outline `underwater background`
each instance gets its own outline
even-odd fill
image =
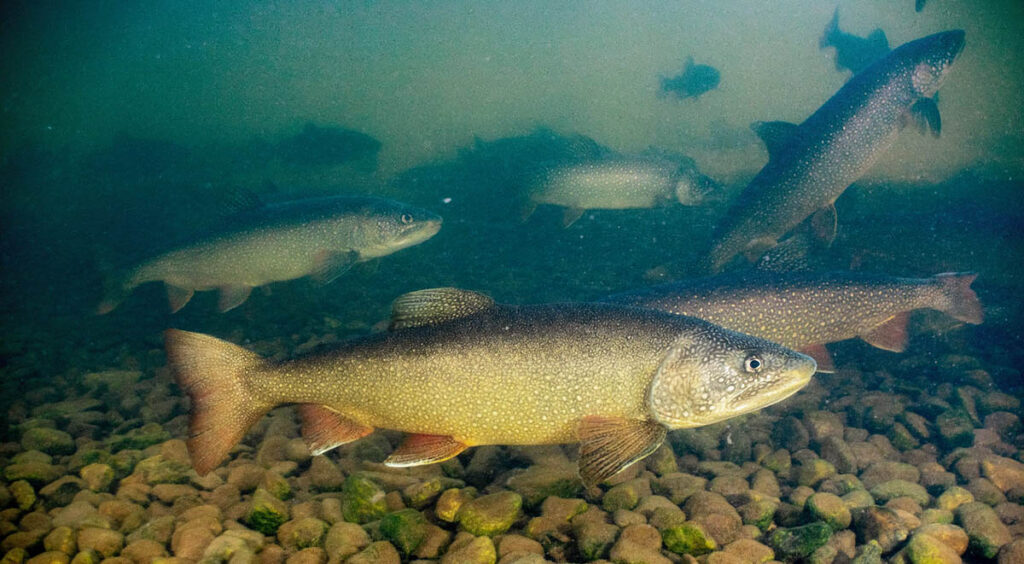
[[[1024,431],[1021,427],[1024,224],[1024,4],[1018,1],[929,0],[918,12],[910,0],[734,2],[5,2],[0,9],[0,379],[1,547],[6,561],[188,561],[391,562],[694,561],[1024,561]],[[503,303],[590,301],[627,289],[695,276],[716,224],[768,156],[749,125],[757,120],[803,121],[851,76],[818,41],[837,6],[842,30],[862,37],[882,27],[891,47],[947,28],[966,30],[966,46],[939,95],[943,134],[937,139],[906,129],[879,162],[837,200],[838,234],[818,266],[918,277],[973,270],[985,323],[967,326],[931,310],[913,314],[907,352],[890,354],[853,339],[830,346],[840,372],[821,375],[791,399],[741,419],[669,435],[669,445],[600,487],[584,489],[564,467],[576,448],[478,447],[441,466],[398,471],[379,464],[400,438],[384,432],[315,458],[304,452],[293,411],[283,407],[261,421],[212,477],[200,478],[186,467],[187,401],[166,370],[161,333],[171,327],[216,335],[278,359],[377,331],[395,297],[409,291],[446,285],[480,291]],[[109,268],[217,225],[244,194],[273,202],[332,195],[373,195],[420,206],[445,218],[439,234],[413,247],[356,267],[326,286],[305,278],[271,284],[232,311],[217,314],[213,292],[201,292],[180,312],[170,314],[161,284],[143,285],[107,316],[94,315]],[[522,220],[520,188],[531,166],[580,144],[580,137],[610,152],[684,155],[722,185],[722,197],[703,205],[588,211],[568,228],[551,205]],[[662,79],[680,73],[688,57],[719,70],[721,82],[696,98],[664,93]],[[476,498],[484,525],[458,508]]]

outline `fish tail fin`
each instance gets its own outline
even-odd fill
[[[982,324],[984,316],[982,306],[975,292],[970,286],[977,277],[977,273],[943,273],[935,276],[939,283],[946,301],[945,307],[940,309],[958,320],[973,324]]]
[[[168,365],[177,383],[190,396],[189,435],[187,445],[193,467],[198,474],[205,475],[216,467],[227,457],[230,450],[243,438],[249,427],[275,405],[259,397],[249,388],[248,381],[254,372],[266,364],[265,360],[254,353],[236,345],[207,335],[170,329],[163,333]]]
[[[839,12],[837,7],[834,12],[832,18],[825,28],[822,36],[819,41],[819,48],[824,49],[833,45],[833,37],[839,30]]]

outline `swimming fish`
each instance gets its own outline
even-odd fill
[[[720,72],[712,66],[700,64],[695,64],[692,57],[688,57],[680,74],[673,77],[661,77],[660,95],[672,94],[680,99],[693,98],[698,98],[705,93],[717,88],[720,82]]]
[[[488,296],[452,287],[411,292],[394,301],[391,330],[343,343],[336,348],[281,361],[269,361],[239,346],[205,335],[175,330],[164,332],[168,364],[179,385],[191,397],[189,451],[194,469],[204,475],[217,466],[253,423],[278,404],[299,403],[303,437],[315,455],[383,428],[410,433],[384,463],[398,468],[444,461],[477,444],[533,445],[581,442],[580,473],[586,484],[597,484],[657,449],[669,429],[706,425],[757,410],[787,398],[807,384],[816,368],[813,359],[764,340],[726,330],[702,320],[614,304],[496,305]]]
[[[426,210],[380,198],[340,196],[299,200],[269,205],[261,205],[227,218],[217,229],[147,258],[117,272],[108,279],[106,296],[96,310],[100,315],[110,312],[139,285],[153,281],[165,282],[172,313],[184,307],[196,290],[219,289],[218,311],[225,312],[243,303],[255,287],[275,282],[311,276],[323,284],[334,280],[356,263],[387,255],[401,249],[421,243],[438,232],[442,222],[440,217]]]
[[[904,351],[908,340],[906,326],[910,311],[927,308],[941,311],[963,322],[979,325],[983,320],[983,309],[975,293],[970,287],[977,275],[972,273],[946,273],[927,278],[904,278],[856,272],[786,273],[745,271],[662,284],[610,296],[603,301],[656,309],[682,315],[695,316],[730,329],[763,338],[800,351],[815,358],[819,371],[831,371],[834,365],[824,344],[859,337],[875,347],[894,352]]]
[[[718,226],[705,268],[712,273],[720,271],[737,254],[744,253],[751,262],[777,243],[778,239],[818,210],[831,210],[835,200],[875,162],[895,140],[908,115],[913,113],[937,135],[942,127],[933,97],[964,45],[964,31],[954,30],[932,35],[903,44],[853,77],[833,96],[799,126],[783,122],[759,122],[754,127],[767,145],[770,157],[768,162],[739,196]]]
[[[820,48],[834,47],[836,51],[836,58],[835,63],[837,70],[847,69],[856,74],[877,60],[889,53],[890,49],[888,41],[884,31],[879,28],[874,29],[867,37],[861,37],[842,31],[839,27],[839,12],[837,7],[833,16],[826,28],[819,43]]]
[[[562,164],[544,170],[527,188],[528,207],[523,216],[528,216],[539,203],[564,207],[563,226],[572,225],[587,209],[615,209],[650,208],[668,205],[675,202],[688,206],[700,205],[717,196],[720,189],[719,184],[698,171],[694,162],[689,159],[677,159],[642,157],[622,157]]]

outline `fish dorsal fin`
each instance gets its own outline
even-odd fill
[[[909,317],[909,312],[902,312],[895,315],[865,334],[860,336],[863,340],[876,347],[885,350],[893,352],[904,352],[908,341],[907,328],[907,324]]]
[[[649,455],[661,445],[666,435],[666,428],[662,425],[652,421],[629,419],[619,417],[587,416],[580,421],[578,431],[580,442],[579,471],[584,484],[589,487],[600,483],[637,461]]]
[[[872,43],[880,47],[889,48],[889,43],[886,35],[884,31],[880,28],[876,28],[868,35],[867,39]]]
[[[392,316],[389,329],[394,330],[420,326],[435,325],[474,314],[494,307],[494,301],[489,297],[476,292],[448,287],[414,291],[398,297],[392,304]]]
[[[794,136],[797,132],[799,126],[790,122],[780,121],[758,121],[750,125],[751,129],[762,139],[769,153],[769,159],[773,159]]]

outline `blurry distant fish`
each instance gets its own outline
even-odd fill
[[[673,77],[661,77],[661,95],[672,94],[681,99],[690,98],[698,98],[703,94],[718,87],[720,80],[720,74],[717,69],[709,65],[695,64],[692,57],[688,57],[681,73]]]
[[[915,0],[915,11],[917,12],[921,12],[925,5],[927,0]]]
[[[523,215],[528,216],[538,204],[549,204],[566,208],[563,220],[565,226],[572,224],[588,209],[613,209],[652,208],[677,202],[689,206],[700,205],[718,196],[720,188],[716,182],[698,171],[693,161],[641,156],[637,157],[621,157],[559,165],[543,171],[527,188],[528,206]]]
[[[915,116],[919,124],[925,124],[937,135],[942,126],[933,97],[964,45],[964,31],[954,30],[932,35],[904,44],[853,77],[833,96],[799,126],[784,122],[757,123],[753,125],[768,147],[769,161],[741,194],[718,226],[705,268],[718,273],[736,254],[743,253],[753,262],[783,236],[815,212],[829,209],[850,184],[857,180],[892,144],[910,116]]]
[[[895,352],[904,351],[907,341],[906,325],[910,311],[924,308],[939,310],[963,322],[978,324],[983,320],[982,307],[970,286],[977,274],[952,273],[940,274],[930,278],[904,278],[852,272],[804,273],[770,273],[754,270],[657,285],[611,296],[604,301],[655,309],[701,318],[730,329],[770,340],[814,357],[821,371],[831,370],[832,362],[824,344],[859,337],[876,347]]]
[[[410,433],[383,464],[404,467],[442,462],[473,446],[501,444],[522,445],[580,443],[579,470],[585,485],[595,485],[651,453],[663,442],[667,430],[711,424],[772,405],[805,387],[816,369],[813,359],[764,340],[726,330],[698,319],[612,304],[549,304],[518,306],[497,305],[485,295],[453,288],[437,288],[401,295],[393,305],[392,330],[284,361],[270,361],[236,345],[209,336],[170,329],[165,335],[168,364],[178,383],[191,397],[188,448],[194,470],[202,476],[214,469],[263,415],[280,404],[299,403],[303,437],[312,453],[319,454],[383,428]]]
[[[837,7],[833,16],[826,28],[819,42],[820,48],[834,47],[836,51],[836,58],[835,63],[837,70],[847,69],[855,74],[866,68],[872,63],[890,52],[889,44],[884,31],[878,27],[865,38],[844,32],[839,27],[839,12]]]
[[[300,133],[283,140],[277,145],[278,153],[283,162],[304,166],[333,166],[355,161],[376,165],[376,157],[381,147],[380,141],[368,135],[354,130],[337,127],[321,127],[309,122]]]
[[[224,312],[244,303],[253,287],[310,275],[324,283],[332,281],[356,263],[386,255],[429,239],[441,228],[441,218],[431,212],[389,200],[369,197],[328,197],[261,206],[227,218],[220,228],[130,266],[108,280],[106,296],[96,311],[101,314],[111,312],[136,286],[153,281],[164,281],[173,313],[178,311],[190,300],[195,290],[220,290],[218,310]]]

